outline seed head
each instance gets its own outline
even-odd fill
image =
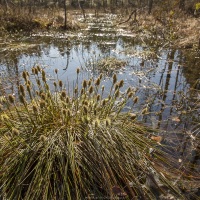
[[[39,139],[42,143],[43,142],[47,141],[47,137],[43,135],[41,135]]]
[[[11,104],[13,104],[15,100],[14,96],[10,94],[8,97],[9,100]]]
[[[105,106],[106,104],[106,100],[104,98],[102,101],[102,106]]]
[[[131,98],[132,97],[134,93],[133,92],[129,92],[128,94],[128,98]]]
[[[91,86],[92,80],[91,82],[91,78],[88,82],[88,86]]]
[[[62,88],[63,84],[63,83],[60,79],[59,81],[59,87]]]
[[[119,84],[116,84],[115,87],[115,91],[119,88]]]
[[[82,87],[81,91],[81,95],[85,94],[84,93],[84,89]]]
[[[99,101],[101,96],[100,95],[99,93],[97,96],[97,101]]]
[[[102,93],[104,91],[105,87],[103,84],[102,89]]]
[[[133,102],[134,104],[138,102],[139,98],[136,96],[133,100]]]
[[[19,130],[15,129],[17,128],[12,128],[12,134],[18,136],[19,134]]]
[[[148,108],[147,107],[142,110],[142,114],[146,114],[148,112]]]
[[[20,85],[19,88],[20,91],[23,96],[25,96],[25,92],[24,87],[23,85]]]
[[[77,68],[77,72],[76,70],[77,74],[79,74],[80,70],[80,68]]]
[[[55,73],[57,74],[58,73],[58,69],[55,69]]]
[[[38,72],[41,72],[41,69],[39,65],[37,65],[37,68]]]
[[[54,84],[53,82],[55,89],[57,86],[57,84],[54,80]]]
[[[46,90],[49,90],[49,86],[50,85],[46,84],[45,85]]]
[[[41,83],[39,79],[36,80],[38,86],[41,86]]]
[[[100,81],[101,80],[103,76],[102,72],[99,77]]]
[[[62,112],[65,117],[67,114],[67,110],[65,109],[63,109]]]
[[[87,81],[85,79],[82,84],[83,88],[86,88],[87,86]]]
[[[87,104],[89,104],[87,100],[86,100],[82,103],[87,106],[89,105]]]
[[[78,93],[78,89],[77,86],[74,90],[74,93],[77,94]]]
[[[42,76],[42,80],[45,84],[46,82],[46,77],[44,76]]]
[[[27,86],[27,90],[30,94],[31,92],[30,85],[28,83],[27,85],[26,88]]]
[[[122,80],[120,80],[119,85],[120,88],[123,87],[124,83],[124,81]]]
[[[33,66],[32,71],[32,73],[35,74],[35,68]]]
[[[67,96],[65,91],[62,91],[61,94],[62,97],[65,98],[67,97],[65,96]]]
[[[42,71],[42,77],[45,77],[46,75],[45,71],[43,69]]]
[[[93,86],[90,86],[89,91],[90,95],[93,91]]]
[[[46,104],[44,100],[43,99],[40,103],[40,108],[43,109],[44,108]]]
[[[31,86],[31,83],[29,79],[26,84]]]
[[[22,74],[22,78],[23,76],[24,80],[27,80],[27,75],[26,71],[23,71]]]
[[[35,74],[38,75],[38,70],[39,69],[35,68]]]
[[[67,95],[66,100],[67,105],[70,101],[69,97]]]
[[[45,100],[46,99],[46,95],[43,93],[40,94],[41,98],[41,99]]]
[[[128,94],[130,91],[131,93],[131,88],[129,87],[126,92]]]
[[[100,85],[100,78],[99,78],[95,81],[95,85],[98,86]]]
[[[117,75],[115,73],[113,76],[113,83],[114,85],[117,81]]]
[[[38,113],[38,110],[36,105],[33,105],[32,108],[34,113]]]

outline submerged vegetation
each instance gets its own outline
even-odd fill
[[[138,113],[122,112],[125,105],[130,99],[135,105],[139,100],[131,86],[124,92],[119,92],[123,86],[123,80],[118,81],[116,74],[113,75],[111,88],[107,95],[104,86],[101,84],[102,80],[102,74],[95,80],[83,80],[82,85],[78,84],[80,70],[77,68],[77,83],[72,94],[66,93],[63,82],[58,79],[53,84],[54,92],[50,92],[50,84],[47,83],[46,72],[39,67],[36,67],[31,70],[35,78],[31,80],[28,71],[22,73],[25,82],[19,86],[19,97],[15,97],[11,94],[1,99],[0,147],[0,183],[3,196],[7,199],[62,199],[107,198],[122,197],[127,199],[137,198],[150,199],[157,198],[162,195],[167,198],[169,195],[182,198],[181,190],[179,189],[178,184],[181,178],[173,180],[171,175],[169,176],[165,173],[165,169],[173,164],[173,159],[167,159],[167,154],[160,150],[155,140],[148,139],[151,134],[150,130],[137,122],[137,116],[145,114],[149,110],[145,109]],[[59,71],[55,70],[56,75]]]
[[[99,73],[102,73],[108,75],[108,74],[112,74],[118,70],[126,66],[127,62],[126,62],[123,60],[118,59],[114,57],[107,57],[105,58],[101,58],[95,61],[89,62],[87,63],[88,67],[87,67],[88,69],[92,68]]]

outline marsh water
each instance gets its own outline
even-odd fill
[[[125,83],[123,90],[130,86],[135,88],[137,97],[139,95],[139,103],[133,107],[133,112],[139,112],[144,108],[148,108],[148,115],[139,115],[138,120],[156,129],[162,130],[158,133],[166,136],[172,132],[174,137],[179,137],[178,133],[184,131],[188,137],[197,137],[200,131],[194,131],[190,129],[200,122],[200,94],[199,89],[195,84],[200,77],[200,52],[189,49],[186,50],[163,47],[166,45],[156,45],[154,37],[144,39],[138,38],[130,32],[122,28],[117,28],[113,22],[117,19],[117,15],[105,14],[96,17],[92,14],[88,14],[86,20],[87,26],[75,33],[67,32],[46,32],[16,37],[9,36],[0,41],[0,85],[10,93],[16,93],[15,86],[21,82],[21,73],[24,69],[29,70],[34,66],[39,65],[48,73],[48,82],[55,81],[55,69],[59,70],[59,78],[67,85],[72,87],[76,78],[76,69],[81,68],[80,79],[82,80],[86,78],[97,77],[101,71],[98,68],[98,63],[109,58],[114,60],[123,61],[124,65],[117,69],[109,68],[104,73],[104,80],[103,84],[107,87],[112,84],[112,76],[115,72],[119,79],[123,79]],[[81,22],[84,20],[80,14],[75,17]],[[125,110],[130,108],[132,102],[129,102]],[[181,139],[185,139],[184,135]]]

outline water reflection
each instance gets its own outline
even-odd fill
[[[1,88],[6,87],[10,92],[15,93],[15,85],[21,83],[20,74],[25,69],[30,70],[31,67],[38,64],[42,66],[48,74],[49,81],[54,80],[55,76],[54,69],[59,69],[59,75],[63,82],[72,84],[76,77],[76,68],[79,67],[82,69],[81,79],[97,75],[95,65],[95,63],[104,58],[109,57],[113,57],[126,61],[127,65],[118,71],[118,77],[124,79],[126,84],[123,89],[129,86],[134,86],[140,99],[139,104],[133,107],[134,111],[137,112],[143,108],[148,107],[150,113],[144,116],[140,116],[140,119],[147,123],[151,123],[158,128],[163,128],[166,130],[172,130],[182,128],[188,126],[193,122],[199,122],[199,108],[192,99],[199,102],[198,92],[191,91],[191,87],[199,77],[200,68],[198,53],[195,57],[193,53],[186,53],[180,50],[172,49],[164,49],[150,45],[148,40],[141,43],[131,33],[120,29],[116,29],[112,21],[116,16],[112,15],[109,20],[102,16],[96,19],[91,15],[87,18],[89,26],[78,33],[42,33],[19,38],[11,38],[0,44],[1,52],[0,50]],[[105,84],[110,85],[109,77],[105,77]],[[188,118],[188,114],[192,113],[192,117]]]

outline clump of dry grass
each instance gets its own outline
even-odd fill
[[[164,153],[157,148],[154,142],[145,136],[148,131],[146,128],[136,122],[137,114],[129,112],[121,112],[128,100],[137,103],[138,99],[131,87],[124,92],[120,92],[120,88],[123,87],[123,80],[118,81],[115,73],[113,76],[113,83],[107,96],[104,95],[105,89],[101,86],[102,74],[95,80],[83,80],[81,89],[76,85],[72,95],[68,94],[65,89],[60,79],[53,83],[55,91],[52,93],[47,82],[45,73],[39,66],[32,69],[35,78],[34,82],[30,81],[29,73],[25,70],[22,75],[25,83],[19,86],[19,98],[15,99],[11,94],[1,100],[0,132],[0,186],[3,195],[7,199],[60,199],[109,198],[123,197],[129,199],[138,198],[149,199],[158,198],[159,195],[166,194],[166,187],[176,198],[181,196],[179,189],[155,167],[157,162],[164,162],[166,166],[169,164]],[[81,70],[77,69],[77,83],[80,71]],[[144,114],[144,109],[140,114]]]

